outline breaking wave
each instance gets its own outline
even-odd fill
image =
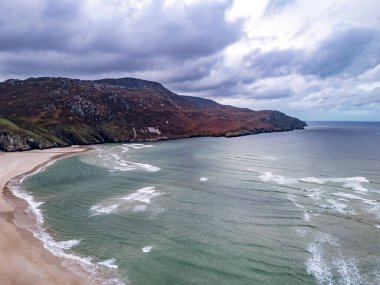
[[[153,147],[152,145],[136,144],[126,144],[116,147],[107,147],[109,148],[101,147],[96,147],[97,156],[82,157],[81,160],[85,163],[103,167],[109,169],[109,171],[122,171],[143,170],[147,172],[156,172],[160,170],[160,167],[145,163],[134,162],[129,160],[129,156],[126,155],[126,153],[130,148],[135,149],[141,149]]]
[[[121,211],[126,211],[131,210],[135,212],[141,212],[147,210],[147,205],[150,204],[152,199],[163,194],[155,189],[155,187],[144,187],[132,193],[122,197],[112,198],[106,200],[98,204],[92,206],[91,209],[94,215],[105,214],[109,214]]]
[[[81,241],[80,239],[76,239],[63,241],[56,241],[49,233],[45,225],[45,220],[40,206],[44,204],[43,202],[36,201],[32,195],[22,188],[21,183],[27,178],[35,174],[45,171],[47,167],[53,164],[56,161],[54,160],[43,165],[32,173],[21,176],[22,177],[13,179],[7,184],[8,188],[13,195],[27,202],[28,206],[25,211],[28,216],[33,222],[29,223],[23,223],[21,224],[16,221],[17,226],[27,229],[32,233],[34,237],[41,241],[44,247],[54,255],[64,259],[63,265],[70,269],[77,272],[84,277],[88,277],[88,274],[83,272],[88,272],[90,275],[92,280],[105,284],[114,285],[125,285],[122,281],[116,278],[104,278],[101,274],[101,270],[97,264],[93,262],[92,258],[88,257],[81,257],[66,251],[74,247],[79,245]],[[82,269],[78,272],[78,268]]]
[[[318,184],[333,183],[342,184],[343,188],[348,188],[360,192],[368,192],[368,189],[361,184],[370,182],[364,177],[358,177],[336,178],[319,178],[315,177],[295,178],[290,178],[280,175],[274,174],[270,172],[263,172],[259,177],[262,181],[267,182],[274,182],[281,185],[289,185],[299,183],[301,182],[306,183]]]
[[[152,250],[153,246],[145,246],[147,247],[143,247],[142,250],[143,253],[148,253]]]
[[[118,265],[116,264],[117,260],[114,258],[110,258],[112,259],[103,260],[105,261],[98,262],[96,262],[100,265],[107,266],[105,267],[116,269],[118,268]]]
[[[315,277],[319,284],[336,284],[355,285],[364,284],[363,275],[362,277],[357,266],[357,261],[353,258],[344,257],[340,250],[340,246],[337,239],[325,233],[321,233],[317,237],[309,246],[308,250],[311,256],[306,262],[307,273]],[[335,279],[337,275],[338,280]]]

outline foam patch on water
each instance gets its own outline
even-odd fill
[[[147,206],[145,205],[138,205],[134,207],[133,210],[135,212],[142,212],[146,210],[147,208]]]
[[[152,219],[163,213],[165,210],[164,208],[160,207],[154,207],[150,209],[150,211],[151,213],[149,217]]]
[[[201,177],[200,180],[201,182],[205,182],[209,180],[207,177]]]
[[[315,200],[321,200],[325,193],[321,188],[314,188],[310,190],[307,191],[312,193],[309,194],[307,195],[306,196],[311,198]]]
[[[93,215],[108,214],[115,213],[121,211],[126,211],[131,210],[134,212],[142,212],[147,210],[148,208],[147,206],[150,204],[152,199],[162,195],[162,193],[156,190],[154,186],[150,186],[148,187],[144,187],[132,193],[122,197],[118,197],[110,198],[100,203],[93,205],[90,209],[93,213]]]
[[[105,266],[109,268],[116,269],[118,268],[118,265],[116,264],[117,260],[114,258],[109,259],[105,260],[97,263],[100,265],[101,265]]]
[[[148,253],[152,250],[153,246],[146,246],[141,249],[143,253]]]
[[[311,220],[310,214],[306,212],[304,212],[304,216],[303,219],[308,222],[312,221]]]
[[[363,284],[361,275],[360,275],[358,267],[357,267],[355,259],[350,259],[346,260],[343,258],[337,258],[339,259],[333,261],[333,263],[337,269],[338,272],[340,276],[340,283],[343,284],[348,285],[352,285]]]
[[[380,219],[380,204],[378,203],[375,205],[371,204],[371,206],[367,208],[367,212],[368,212],[377,216],[378,219]]]
[[[305,237],[307,233],[305,229],[303,228],[296,228],[295,230],[298,236],[301,237]]]
[[[120,199],[122,199],[126,201],[137,201],[142,202],[148,204],[152,201],[150,200],[162,194],[158,192],[155,189],[155,187],[144,187],[131,194],[128,195]]]
[[[142,149],[147,148],[151,148],[154,146],[150,144],[138,143],[125,143],[120,145],[118,146],[120,147],[125,148]]]
[[[293,203],[296,207],[304,209],[304,206],[298,203],[294,195],[290,194],[288,194],[288,199],[293,202]]]
[[[380,224],[375,224],[377,225],[373,225],[373,227],[380,229]]]
[[[340,203],[332,199],[329,199],[326,201],[330,203],[332,208],[339,212],[344,214],[346,213],[344,209],[348,206],[342,203]]]
[[[343,187],[351,189],[355,191],[364,192],[368,192],[367,188],[363,187],[362,183],[369,183],[369,181],[364,177],[358,177],[338,178],[321,178],[311,177],[307,177],[305,178],[301,178],[297,180],[301,182],[312,183],[321,184],[330,183],[334,183],[343,184]]]
[[[298,182],[298,180],[294,178],[287,178],[284,176],[280,175],[276,175],[270,172],[265,172],[258,176],[259,180],[260,179],[264,182],[274,182],[281,185],[290,184],[294,184]]]
[[[17,197],[26,201],[30,207],[26,209],[26,213],[36,222],[25,225],[17,225],[32,232],[33,236],[42,242],[45,249],[49,250],[53,255],[64,258],[63,265],[75,271],[79,268],[88,273],[83,274],[80,270],[78,273],[89,279],[88,272],[91,276],[91,279],[104,284],[117,285],[125,285],[121,280],[114,278],[109,278],[105,279],[99,275],[100,269],[97,264],[93,263],[92,259],[88,257],[82,257],[66,252],[68,250],[80,244],[81,240],[80,239],[76,239],[64,241],[56,241],[47,231],[44,224],[45,222],[43,214],[40,206],[44,204],[43,202],[36,201],[35,198],[21,187],[21,183],[28,177],[37,173],[44,171],[49,166],[55,162],[53,161],[39,168],[34,172],[30,174],[24,175],[19,179],[13,179],[7,185],[10,191]]]
[[[307,272],[309,275],[313,275],[318,281],[321,284],[332,284],[333,279],[333,275],[330,269],[326,260],[324,259],[322,249],[320,245],[318,244],[311,244],[307,250],[311,253],[312,257],[307,260],[306,265]]]
[[[365,284],[364,280],[359,271],[355,258],[348,258],[344,257],[340,250],[340,245],[337,239],[325,233],[323,233],[318,235],[314,242],[309,245],[308,250],[312,256],[306,261],[306,269],[308,274],[315,277],[319,284],[339,284],[352,285]]]
[[[120,203],[115,203],[117,204],[106,205],[102,204],[98,204],[94,205],[91,207],[91,211],[97,212],[99,214],[109,214],[115,211],[120,205]]]
[[[144,170],[148,172],[156,172],[160,170],[160,168],[156,166],[149,164],[140,163],[128,161],[126,160],[121,156],[117,154],[112,154],[111,153],[110,158],[105,158],[104,156],[100,156],[106,167],[112,169],[110,170],[128,171],[140,169]]]
[[[312,256],[306,261],[306,269],[308,274],[314,276],[317,280],[319,284],[333,284],[333,276],[332,269],[330,265],[328,260],[325,258],[324,253],[323,245],[327,244],[334,247],[338,247],[337,240],[333,238],[329,235],[325,233],[320,233],[316,239],[313,243],[309,244],[308,250]]]
[[[142,163],[130,161],[128,156],[125,153],[131,148],[137,149],[141,149],[151,147],[153,145],[133,144],[130,145],[126,144],[116,147],[96,147],[97,157],[91,156],[84,157],[80,159],[85,163],[86,163],[107,168],[112,172],[115,171],[122,171],[143,170],[147,172],[156,172],[160,170],[160,167],[156,166],[146,163]]]
[[[129,149],[140,149],[149,148],[153,147],[153,145],[149,145],[143,144],[133,143],[135,144],[123,144],[118,147],[121,148],[121,149],[123,153],[129,151]]]
[[[56,242],[56,246],[62,249],[70,249],[80,244],[81,240],[82,239],[74,239],[72,240]]]
[[[289,178],[281,175],[277,175],[270,172],[263,172],[258,178],[265,182],[274,182],[281,185],[288,185],[295,184],[300,182],[317,184],[334,183],[342,184],[343,187],[351,189],[355,191],[362,192],[368,192],[368,189],[363,186],[362,183],[370,183],[365,177],[360,177],[334,178],[319,178],[315,177],[295,178]]]
[[[328,193],[319,188],[308,189],[302,190],[309,193],[305,196],[317,200],[322,200],[332,195],[341,197],[337,200],[331,199],[327,199],[329,205],[320,203],[316,206],[327,209],[332,209],[343,214],[354,214],[355,210],[350,208],[349,211],[347,204],[352,200],[357,200],[365,204],[371,205],[371,208],[365,205],[361,205],[361,210],[374,214],[378,217],[380,217],[380,205],[379,200],[364,198],[363,195],[367,197],[370,195],[374,195],[378,192],[374,190],[370,190],[363,186],[364,183],[370,183],[368,179],[360,176],[341,178],[319,178],[315,177],[291,178],[269,172],[257,172],[260,180],[264,182],[273,182],[282,185],[290,185],[300,183],[318,184],[321,185],[328,183],[338,184],[338,186],[355,191],[355,195],[350,193],[342,192]],[[301,208],[302,205],[290,198],[296,206]]]
[[[378,202],[374,200],[368,199],[355,195],[348,193],[341,192],[338,192],[330,194],[333,195],[345,198],[347,199],[358,200],[362,201],[364,203],[372,205],[377,205],[378,203]]]

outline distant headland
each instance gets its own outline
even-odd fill
[[[117,142],[135,142],[206,136],[222,136],[229,137],[261,133],[289,131],[304,128],[307,123],[277,111],[270,110],[256,111],[219,104],[211,100],[197,97],[177,95],[164,87],[161,83],[132,78],[89,80],[49,77],[42,77],[23,80],[10,79],[0,83],[0,151],[19,151],[67,146],[76,144],[83,145]]]

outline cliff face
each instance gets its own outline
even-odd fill
[[[266,132],[287,131],[297,129],[303,129],[306,123],[276,111],[257,111],[221,105],[211,100],[188,96],[180,96],[170,91],[158,83],[133,78],[107,79],[90,81],[62,78],[31,78],[23,81],[10,79],[0,84],[0,150],[7,151],[13,151],[48,148],[76,144],[92,144],[108,142],[121,142],[155,140],[200,136],[235,136]]]

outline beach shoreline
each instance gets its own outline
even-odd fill
[[[57,256],[44,247],[43,242],[37,238],[33,236],[33,233],[16,225],[15,220],[16,214],[25,210],[26,202],[21,199],[14,196],[7,188],[8,182],[19,177],[33,173],[38,169],[51,162],[61,158],[79,154],[90,150],[92,148],[86,147],[67,147],[65,148],[60,148],[22,152],[0,153],[0,250],[1,254],[0,263],[0,284],[5,285],[27,285],[42,284],[56,285],[65,284],[86,285],[99,284],[94,281],[90,280],[90,274],[84,271],[74,272],[65,267],[64,263],[65,259]]]

